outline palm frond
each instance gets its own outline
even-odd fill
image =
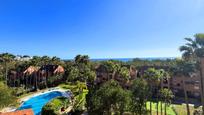
[[[178,49],[182,52],[191,52],[192,50],[192,48],[185,45],[183,46],[182,46]]]
[[[200,33],[199,33],[195,35],[194,35],[196,43],[200,45],[202,47],[204,47],[204,34]]]
[[[184,38],[185,40],[191,43],[195,41],[191,38]]]

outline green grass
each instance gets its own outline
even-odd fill
[[[169,106],[167,106],[167,115],[187,115],[186,106],[185,104],[172,104]],[[194,110],[199,110],[200,109],[201,111],[201,107],[195,108],[193,106],[189,106],[190,108],[190,114],[193,115]],[[156,115],[157,110],[156,109],[156,103],[153,102],[152,105],[152,109],[153,115]],[[161,109],[161,103],[159,103],[159,110],[158,110],[160,115],[161,112],[160,107]],[[148,101],[147,104],[147,109],[150,110],[150,105]],[[164,103],[162,104],[163,110],[163,115],[164,113]]]
[[[88,92],[89,91],[85,90],[83,92],[75,96],[76,104],[75,102],[75,107],[78,108],[83,109],[85,107],[86,101],[86,96]]]
[[[171,106],[167,106],[167,115],[176,115],[176,114],[173,109],[172,106],[171,104]],[[153,115],[156,114],[157,109],[156,108],[156,103],[154,102],[152,102],[152,107]],[[150,102],[147,102],[147,109],[150,110]],[[158,109],[159,113],[161,113],[161,108],[160,110],[161,106],[161,103],[159,103],[159,109],[158,107],[159,111]],[[163,111],[162,111],[164,115],[164,102],[162,105],[163,109]]]
[[[186,108],[186,104],[179,104],[175,105],[176,104],[172,105],[178,115],[186,115],[187,113]],[[190,114],[193,115],[194,110],[201,110],[201,107],[196,108],[192,106],[188,106],[190,107]]]
[[[66,90],[71,90],[77,87],[75,86],[77,85],[65,84],[60,84],[59,87]]]
[[[74,95],[75,104],[74,105],[74,109],[79,110],[84,110],[86,101],[86,95],[88,92],[87,88],[85,84],[81,82],[77,82],[75,83],[64,83],[59,85],[60,88],[68,90],[72,90],[71,91]]]

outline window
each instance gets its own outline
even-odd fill
[[[193,82],[196,84],[197,84],[201,83],[198,81]]]
[[[194,89],[199,90],[199,86],[194,86]]]
[[[184,83],[193,85],[195,83],[192,81],[187,81]]]

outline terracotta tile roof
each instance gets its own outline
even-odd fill
[[[38,71],[38,68],[33,66],[30,66],[22,73],[27,74],[25,73],[31,74]]]
[[[56,73],[63,73],[64,72],[64,68],[62,66],[58,65],[45,65],[43,66],[38,70],[42,72],[44,71],[47,72],[51,72],[55,74]]]
[[[0,113],[0,115],[34,115],[34,111],[33,113],[32,109],[27,109],[23,110],[20,110],[12,112],[4,113]]]

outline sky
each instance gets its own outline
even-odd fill
[[[0,53],[5,52],[9,52],[18,55],[36,55],[41,56],[45,55],[52,56],[57,56],[64,59],[70,59],[74,57],[78,54],[86,54],[93,58],[123,58],[146,57],[179,57],[181,54],[177,48],[185,43],[184,38],[187,37],[193,37],[194,34],[204,32],[204,0],[0,0]]]

